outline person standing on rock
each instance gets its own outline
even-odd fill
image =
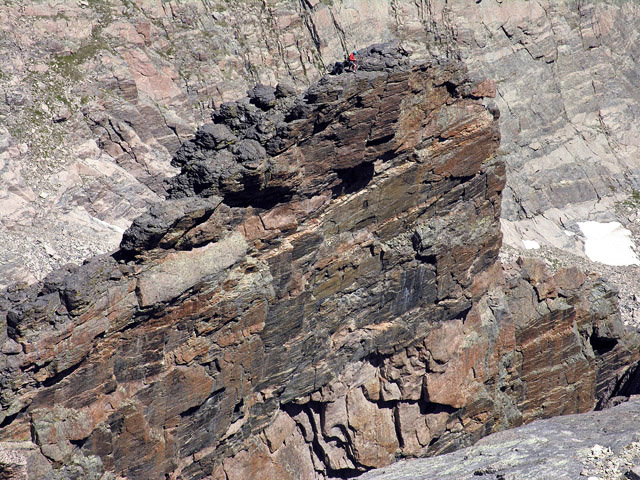
[[[353,50],[355,51],[352,51],[348,58],[349,62],[349,67],[353,72],[357,71],[358,67],[356,59],[357,51]]]

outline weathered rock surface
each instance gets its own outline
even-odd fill
[[[6,444],[0,443],[0,478],[8,480],[26,480],[51,476],[52,469],[46,458],[42,454],[37,446],[31,442],[26,441],[24,442],[11,442]]]
[[[482,95],[494,92],[490,81],[472,81],[460,63],[435,57],[428,63],[412,63],[402,50],[380,45],[364,50],[361,71],[324,78],[299,97],[286,96],[286,88],[254,90],[249,100],[224,104],[214,113],[215,125],[204,126],[173,158],[181,172],[166,184],[170,198],[137,219],[125,234],[120,251],[51,273],[41,283],[10,286],[2,300],[0,339],[0,441],[33,442],[48,461],[49,478],[255,478],[342,478],[392,463],[396,458],[445,452],[468,444],[489,433],[541,417],[587,411],[619,393],[635,393],[628,365],[637,358],[637,338],[623,330],[617,313],[616,292],[602,280],[564,269],[552,277],[541,264],[526,259],[504,271],[496,259],[501,245],[500,205],[505,179],[504,163],[496,156],[499,140],[497,114],[483,105]]]
[[[254,94],[265,107],[274,101],[268,89],[284,81],[298,88],[315,80],[348,49],[398,38],[416,58],[424,58],[428,49],[462,55],[475,76],[496,79],[496,103],[501,112],[502,148],[509,173],[504,200],[504,231],[507,242],[522,248],[521,238],[555,245],[582,255],[580,235],[575,221],[611,219],[614,204],[638,188],[635,162],[638,146],[633,132],[637,130],[635,42],[627,42],[637,34],[638,10],[634,1],[501,1],[463,2],[390,0],[229,2],[218,0],[179,2],[103,0],[92,2],[34,0],[30,2],[4,2],[0,7],[0,49],[5,60],[0,77],[0,137],[1,227],[5,247],[0,254],[2,286],[19,279],[40,280],[52,267],[113,250],[130,221],[163,195],[164,180],[177,172],[168,164],[178,146],[223,102],[238,99],[258,83],[267,86]],[[636,207],[619,219],[626,223],[636,216]],[[566,236],[565,228],[579,235]]]
[[[615,293],[601,281],[562,269],[555,278],[526,262],[503,275],[493,263],[499,243],[497,194],[508,171],[503,214],[504,234],[514,246],[523,238],[551,243],[581,254],[579,238],[564,235],[580,219],[609,219],[612,205],[637,187],[636,42],[638,8],[632,0],[589,2],[293,1],[246,2],[61,1],[5,2],[0,6],[0,91],[0,229],[2,238],[0,284],[41,279],[52,267],[114,249],[131,220],[171,189],[175,199],[153,208],[129,230],[117,259],[104,257],[58,272],[30,288],[12,287],[6,308],[7,335],[0,335],[2,376],[0,436],[20,452],[13,475],[32,467],[33,477],[100,478],[105,470],[134,478],[154,478],[166,472],[248,479],[258,471],[274,478],[347,475],[392,461],[396,456],[435,453],[466,444],[488,432],[542,416],[586,410],[615,396],[636,393],[637,368],[623,372],[638,350],[615,320]],[[475,77],[497,81],[439,83],[470,101],[483,96],[490,112],[501,113],[502,159],[475,169],[459,161],[467,127],[424,146],[407,137],[407,151],[398,150],[399,134],[390,139],[363,127],[378,118],[415,127],[412,117],[393,120],[393,112],[353,112],[349,92],[362,92],[343,78],[329,81],[344,105],[326,99],[296,102],[292,95],[352,47],[398,38],[414,59],[429,58],[428,49],[463,56]],[[434,174],[416,160],[385,158],[414,149],[443,160],[443,170]],[[368,134],[366,139],[335,138],[323,117]],[[341,169],[311,159],[356,148],[343,160],[358,165]],[[259,129],[221,104],[242,97],[248,89],[251,97],[233,107],[247,117],[272,120]],[[175,151],[213,111],[218,124],[199,127],[197,137],[174,158]],[[316,123],[277,129],[316,110]],[[457,124],[448,105],[437,128]],[[429,171],[424,184],[412,185],[423,167]],[[313,178],[295,177],[293,163]],[[262,371],[283,368],[274,380]],[[445,345],[466,352],[458,358]],[[461,145],[446,144],[461,133]],[[633,220],[637,204],[624,211]],[[408,206],[408,218],[394,218]],[[234,167],[217,172],[212,164]],[[260,193],[246,195],[248,184]]]
[[[602,480],[615,480],[635,477],[627,473],[640,463],[640,399],[635,399],[607,410],[578,415],[571,415],[536,421],[528,425],[491,435],[481,440],[475,446],[433,458],[402,461],[380,470],[374,470],[358,478],[362,480],[425,480],[429,479],[456,480],[476,479],[491,480],[537,480],[551,478],[571,480],[581,478],[598,478]]]

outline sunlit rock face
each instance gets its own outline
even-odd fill
[[[634,106],[637,102],[637,44],[638,10],[634,1],[461,1],[365,0],[301,1],[296,0],[177,2],[106,0],[95,2],[62,0],[54,2],[3,2],[0,6],[0,51],[4,59],[0,77],[0,232],[5,243],[0,255],[0,285],[41,279],[53,268],[116,249],[129,222],[165,195],[164,180],[178,172],[169,163],[177,149],[224,102],[240,99],[257,83],[274,86],[285,81],[301,91],[327,72],[327,68],[351,49],[397,39],[415,58],[425,60],[432,50],[463,58],[475,76],[494,79],[501,116],[502,153],[509,172],[503,198],[504,239],[511,245],[523,247],[524,241],[557,246],[584,255],[577,221],[611,222],[615,204],[637,190],[638,118]],[[634,220],[636,208],[626,214]]]
[[[589,410],[616,393],[615,383],[634,354],[617,318],[615,292],[603,282],[568,269],[551,276],[541,264],[527,260],[504,271],[496,260],[501,242],[499,223],[505,165],[496,157],[499,141],[497,110],[483,106],[494,91],[491,81],[471,81],[462,63],[437,58],[414,64],[398,46],[378,45],[362,50],[360,71],[325,77],[298,97],[286,87],[255,87],[248,99],[222,105],[204,127],[178,150],[172,162],[181,172],[165,184],[168,199],[153,206],[125,232],[119,252],[51,273],[41,283],[9,287],[2,300],[1,316],[2,446],[20,457],[15,470],[25,465],[53,478],[227,478],[328,478],[349,476],[392,463],[397,457],[439,453],[465,445],[490,432],[541,417]]]

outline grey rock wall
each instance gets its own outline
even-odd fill
[[[495,2],[485,0],[475,8],[465,8],[457,1],[451,7],[456,23],[455,35],[465,58],[472,68],[496,80],[501,117],[502,147],[508,167],[508,182],[503,203],[503,228],[507,243],[522,247],[521,238],[528,239],[582,253],[579,236],[568,237],[563,230],[580,233],[574,222],[588,220],[606,221],[615,219],[615,202],[627,199],[638,186],[638,139],[634,133],[638,127],[638,66],[634,60],[638,47],[632,39],[638,36],[638,5],[634,2],[581,1],[553,2]]]

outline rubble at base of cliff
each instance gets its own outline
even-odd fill
[[[501,261],[506,264],[516,262],[519,257],[536,258],[544,262],[551,271],[556,271],[560,268],[576,267],[581,271],[599,275],[611,282],[618,291],[620,313],[623,323],[630,328],[640,331],[640,285],[637,280],[640,276],[640,267],[634,265],[626,266],[611,266],[590,260],[584,256],[562,250],[558,248],[546,245],[542,245],[537,249],[520,250],[503,244],[500,255]],[[634,239],[640,243],[640,235],[634,233]]]

